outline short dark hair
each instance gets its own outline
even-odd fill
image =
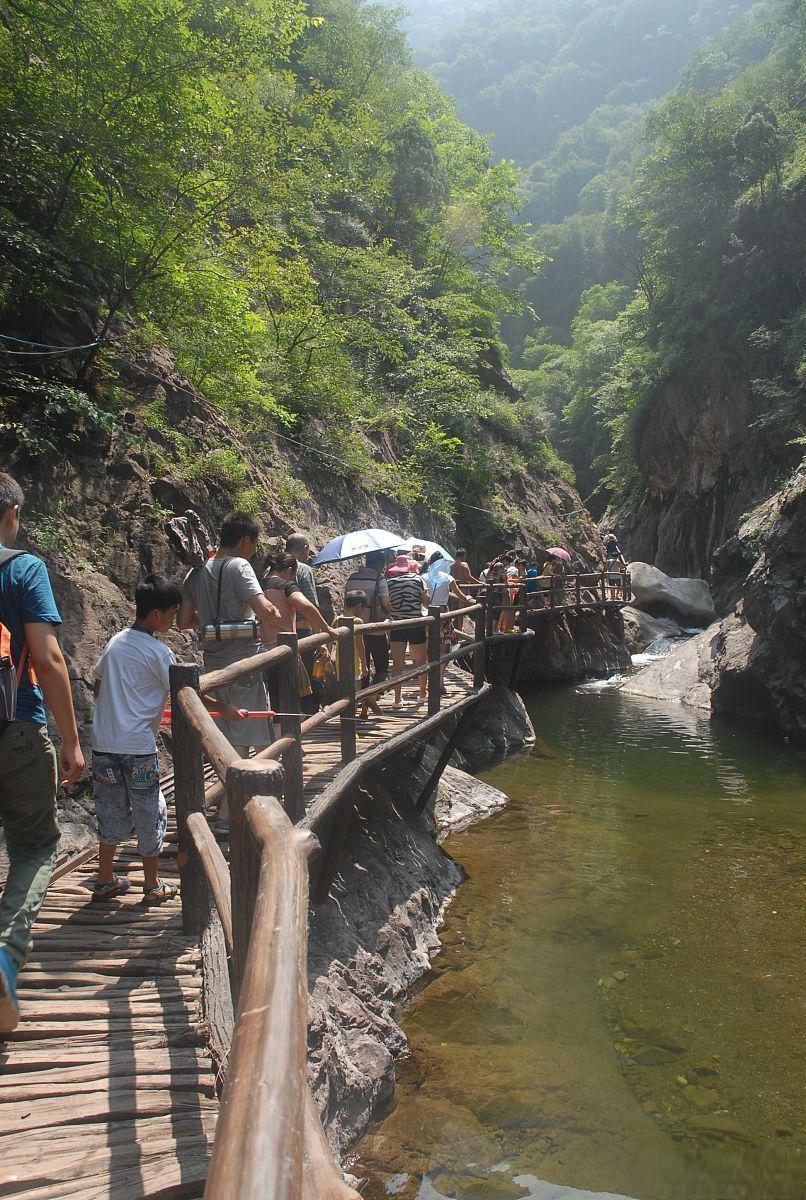
[[[468,554],[467,548],[457,548],[456,555],[457,559],[460,558],[466,558]]]
[[[260,524],[252,514],[242,510],[237,510],[228,514],[223,521],[220,532],[220,546],[229,547],[236,545],[245,537],[257,540],[260,533]]]
[[[365,561],[367,566],[372,568],[385,566],[387,561],[386,551],[380,550],[374,550],[368,552],[365,557]]]
[[[283,571],[289,569],[296,571],[297,563],[297,559],[292,554],[285,552],[274,552],[268,554],[264,563],[263,569],[266,574]]]
[[[307,534],[300,532],[296,532],[289,535],[286,539],[285,547],[286,551],[298,558],[305,548],[310,546],[310,539]]]
[[[0,471],[0,519],[3,518],[10,508],[16,505],[22,506],[24,499],[24,495],[18,483],[7,473]]]
[[[356,591],[350,591],[345,594],[345,608],[352,608],[361,606],[365,607],[367,604],[367,599],[366,594],[362,591],[354,590]]]
[[[182,596],[180,588],[164,577],[156,574],[150,574],[137,584],[135,591],[136,618],[142,619],[155,610],[162,612],[181,604]]]

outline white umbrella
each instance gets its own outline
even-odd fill
[[[393,549],[400,545],[400,537],[385,530],[373,528],[355,531],[340,535],[328,542],[312,561],[314,566],[326,564],[358,557],[371,551]]]
[[[424,547],[426,560],[430,559],[435,552],[439,552],[448,562],[452,563],[456,560],[445,548],[438,543],[424,538],[416,537],[410,537],[401,542],[397,543],[398,547],[402,549],[411,550],[415,545]]]

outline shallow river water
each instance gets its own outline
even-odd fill
[[[483,776],[511,796],[509,808],[445,843],[469,875],[450,908],[432,972],[401,1018],[412,1052],[399,1067],[394,1107],[357,1145],[352,1172],[365,1180],[364,1197],[411,1200],[571,1200],[606,1193],[646,1200],[804,1200],[806,1151],[803,992],[803,854],[806,843],[806,752],[738,725],[712,721],[694,710],[622,696],[613,690],[564,688],[535,694],[530,705],[539,745]]]

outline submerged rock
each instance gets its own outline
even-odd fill
[[[503,792],[460,770],[449,766],[445,770],[438,786],[435,808],[435,817],[440,837],[465,828],[472,823],[505,807],[509,799]]]

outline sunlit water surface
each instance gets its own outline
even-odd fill
[[[660,1200],[799,1200],[806,1195],[804,1179],[803,852],[806,841],[806,754],[785,743],[673,704],[653,704],[606,689],[565,689],[535,694],[529,707],[541,738],[534,750],[510,760],[484,776],[511,796],[509,808],[445,843],[469,875],[449,910],[433,972],[401,1018],[412,1052],[401,1065],[393,1110],[358,1145],[353,1169],[367,1198],[587,1200],[592,1193]]]

